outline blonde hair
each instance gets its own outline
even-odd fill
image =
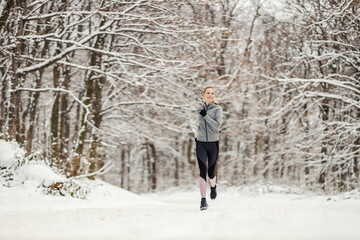
[[[205,87],[203,91],[203,96],[206,92],[206,90],[210,88],[214,90],[215,93],[215,91],[214,87],[210,86],[206,86],[208,87]],[[214,97],[213,103],[217,103],[216,99]]]

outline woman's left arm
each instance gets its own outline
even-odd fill
[[[218,130],[219,130],[222,122],[222,116],[223,118],[222,109],[220,105],[216,112],[214,120],[213,118],[212,118],[208,115],[207,114],[204,118],[206,121],[207,122],[213,127]]]

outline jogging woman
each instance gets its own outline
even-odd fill
[[[197,109],[198,122],[199,122],[196,141],[196,147],[197,159],[200,171],[199,183],[201,198],[200,210],[206,210],[208,206],[206,199],[206,190],[207,186],[206,175],[208,175],[210,180],[210,198],[215,199],[217,194],[216,189],[216,182],[215,169],[219,151],[219,131],[222,121],[222,107],[217,104],[215,98],[214,87],[206,87],[203,92],[204,104]]]

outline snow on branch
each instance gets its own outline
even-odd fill
[[[102,175],[106,173],[112,168],[114,164],[110,161],[108,162],[102,167],[98,170],[92,173],[81,175],[76,176],[68,178],[68,179],[72,180],[73,179],[78,179],[88,177],[100,175]]]
[[[309,97],[322,97],[339,100],[349,104],[352,106],[356,107],[356,108],[360,109],[360,105],[359,101],[354,100],[344,96],[336,94],[333,94],[322,92],[307,91],[303,93],[304,96]]]
[[[68,54],[76,50],[81,49],[78,45],[80,45],[80,46],[91,40],[93,38],[98,35],[107,28],[111,26],[114,22],[115,21],[108,21],[104,26],[100,27],[99,31],[97,31],[85,37],[77,43],[77,45],[74,45],[66,49],[60,53],[49,59],[41,63],[33,65],[28,67],[20,68],[17,71],[18,74],[24,74],[35,71],[41,69],[42,69],[59,60],[63,58]]]
[[[165,107],[170,108],[181,108],[187,110],[189,110],[187,109],[194,106],[190,105],[185,105],[183,104],[179,105],[163,103],[160,103],[152,101],[130,101],[128,102],[121,102],[107,108],[102,110],[101,113],[102,114],[103,114],[110,111],[111,110],[120,107],[118,106],[131,105],[153,105]]]
[[[348,82],[341,81],[333,79],[308,79],[292,78],[282,79],[269,77],[265,75],[262,75],[262,77],[272,80],[281,82],[292,83],[296,82],[299,83],[312,83],[316,84],[323,83],[339,87],[349,90],[350,90],[360,95],[360,90],[357,89],[357,88],[347,85],[349,84],[353,85],[352,84]]]
[[[115,57],[125,62],[130,60],[125,57],[131,56],[148,59],[149,60],[156,61],[159,59],[139,54],[129,53],[120,53],[112,51],[107,51],[88,46],[81,44],[78,42],[70,40],[65,40],[53,38],[49,38],[46,40],[48,40],[65,43],[70,43],[76,45],[81,49],[86,49],[91,51],[96,52],[102,53],[109,56]],[[129,38],[130,39],[134,39],[130,37],[130,36],[122,34],[118,34],[110,32],[98,32],[98,35],[105,34],[112,35],[110,34],[125,36]],[[146,51],[148,51],[154,53],[154,52],[146,47],[142,44],[138,44]],[[173,60],[168,62],[177,63],[181,63],[181,61],[176,61]],[[164,62],[167,60],[160,59]],[[151,67],[151,69],[152,69],[159,70],[157,69]],[[138,41],[139,40],[135,41],[138,42]]]
[[[116,86],[116,84],[114,80],[111,79],[118,79],[132,85],[134,85],[135,84],[129,81],[124,80],[126,79],[121,79],[117,76],[114,74],[108,72],[102,71],[102,70],[91,67],[85,66],[78,64],[72,63],[65,61],[60,60],[59,63],[65,65],[73,67],[84,70],[89,70],[98,73],[102,74],[109,77],[110,78],[107,78],[113,86]]]
[[[99,129],[91,123],[88,119],[88,117],[91,113],[91,112],[87,105],[84,104],[81,100],[76,97],[74,93],[68,90],[60,88],[36,88],[38,89],[32,88],[18,88],[10,90],[10,92],[24,91],[39,92],[63,92],[68,94],[85,109],[86,113],[85,116],[85,120],[90,126],[99,131],[101,130]]]
[[[312,23],[312,24],[306,27],[306,28],[310,28],[317,25],[321,25],[327,22],[334,17],[340,17],[350,6],[354,1],[355,0],[350,0],[349,2],[345,1],[338,7],[338,11],[332,11],[330,15],[326,18],[320,21]],[[346,3],[346,7],[345,5]]]
[[[2,16],[2,14],[6,6],[8,0],[2,0],[0,4],[0,19]]]
[[[332,40],[310,40],[310,42],[315,43],[333,44],[337,45],[341,45],[347,47],[353,48],[358,54],[360,51],[357,47],[351,44],[346,43],[338,41]]]
[[[63,16],[67,16],[71,14],[74,15],[74,14],[81,15],[93,15],[94,13],[95,12],[85,11],[67,11],[63,11],[61,12],[55,12],[44,14],[31,16],[32,12],[30,12],[27,16],[23,16],[22,19],[30,21],[33,20],[38,20],[42,19],[55,17],[59,17],[59,15]]]
[[[68,94],[85,109],[86,113],[84,118],[86,123],[88,123],[91,127],[99,132],[110,136],[117,137],[121,137],[121,134],[116,134],[108,132],[109,131],[102,130],[98,128],[92,123],[89,121],[88,117],[91,113],[91,112],[88,106],[84,104],[81,100],[76,97],[75,94],[68,90],[60,88],[37,88],[39,89],[31,88],[17,88],[9,91],[12,92],[23,91],[42,92],[63,92]]]

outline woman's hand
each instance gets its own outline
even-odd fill
[[[205,117],[207,113],[206,112],[204,108],[200,113],[201,116],[204,117]]]

